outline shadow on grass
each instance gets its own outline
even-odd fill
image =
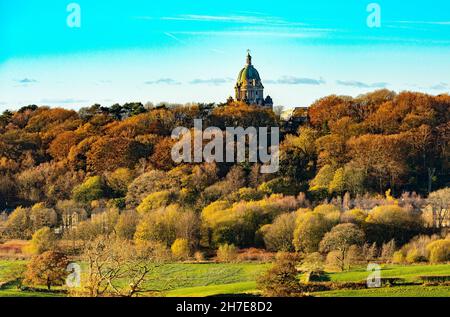
[[[242,293],[238,293],[236,294],[218,294],[207,296],[206,297],[214,298],[221,297],[239,297],[254,298],[258,298],[262,296],[255,294]]]

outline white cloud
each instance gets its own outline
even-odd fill
[[[274,84],[279,84],[298,85],[321,85],[326,83],[326,81],[322,78],[318,79],[310,78],[302,78],[291,76],[284,76],[276,80],[268,80],[264,81],[267,83]]]
[[[443,82],[441,82],[441,83],[430,86],[429,89],[436,90],[445,90],[450,88],[448,84]]]
[[[172,33],[168,32],[164,32],[165,35],[169,37],[182,44],[185,44],[185,42],[174,35]]]
[[[68,104],[81,103],[85,103],[89,101],[84,99],[66,98],[59,99],[55,98],[56,99],[50,98],[43,98],[45,99],[41,99],[40,103],[45,104]]]
[[[234,81],[230,78],[212,78],[208,79],[195,79],[191,81],[190,80],[190,84],[205,84],[218,85],[228,83]]]
[[[179,85],[181,84],[180,82],[170,78],[160,78],[160,79],[152,81],[147,81],[144,83],[148,85],[159,84],[175,85]]]
[[[344,81],[338,80],[335,82],[339,85],[343,86],[347,86],[359,88],[384,88],[388,86],[389,84],[384,82],[372,83],[364,83],[364,82],[349,80],[351,81]]]
[[[36,83],[37,81],[38,80],[27,78],[23,78],[25,79],[15,80],[19,83],[24,84]]]

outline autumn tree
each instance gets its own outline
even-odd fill
[[[365,227],[367,238],[371,241],[375,241],[379,243],[386,242],[395,239],[395,242],[399,244],[405,243],[420,232],[420,230],[423,226],[422,219],[419,215],[408,209],[400,207],[399,205],[390,205],[378,206],[371,210],[366,220],[367,225]]]
[[[177,205],[169,205],[169,206],[161,208],[145,214],[142,218],[137,226],[134,238],[137,243],[148,241],[152,241],[164,243],[168,248],[174,243],[177,238],[184,238],[191,243],[195,245],[198,238],[199,225],[197,216],[193,212],[187,211],[180,211],[180,207]]]
[[[145,146],[136,141],[121,137],[103,137],[93,143],[89,151],[86,155],[87,170],[97,173],[105,171],[113,171],[119,168],[133,168],[139,159],[149,154]]]
[[[292,243],[294,236],[296,213],[285,213],[275,218],[274,223],[263,226],[260,230],[263,236],[264,242],[267,249],[271,251],[283,251],[287,252],[295,250]]]
[[[321,129],[323,132],[327,132],[329,128],[329,123],[342,117],[347,116],[353,116],[355,106],[352,102],[351,98],[332,95],[320,99],[313,103],[310,107],[308,113],[309,122],[313,127]]]
[[[139,217],[137,213],[133,210],[129,210],[122,213],[120,215],[114,229],[118,237],[122,239],[132,240],[136,231],[136,228],[139,222]]]
[[[45,285],[49,291],[52,286],[59,286],[63,285],[68,274],[66,270],[69,260],[63,253],[52,251],[46,251],[40,255],[33,257],[30,263],[28,264],[24,282],[25,284],[40,285]]]
[[[250,127],[272,127],[277,126],[275,114],[271,111],[257,106],[248,105],[242,102],[234,102],[228,106],[215,108],[209,120],[208,125],[218,127],[222,129],[229,127],[237,126],[245,128]]]
[[[315,141],[318,137],[316,131],[310,128],[302,127],[298,131],[298,135],[287,135],[285,139],[280,146],[280,173],[285,176],[290,177],[300,183],[312,178],[315,172],[316,150]]]
[[[66,131],[57,135],[50,144],[48,151],[52,157],[58,160],[62,160],[66,158],[71,148],[77,144],[80,140],[80,135],[79,135],[73,131]]]
[[[156,192],[175,188],[179,186],[179,179],[175,179],[168,176],[166,172],[161,171],[157,170],[152,170],[145,173],[134,179],[132,183],[129,185],[127,193],[126,198],[127,207],[132,208],[136,207],[150,194]]]
[[[56,244],[56,237],[53,231],[48,227],[43,227],[35,232],[32,237],[30,244],[27,248],[27,251],[33,254],[41,254],[47,251],[51,251],[55,248]]]
[[[33,233],[32,226],[32,222],[30,217],[30,213],[29,209],[21,207],[17,207],[9,216],[4,226],[4,234],[8,237],[14,239],[29,239]]]
[[[33,206],[30,211],[30,219],[32,223],[32,227],[34,231],[44,227],[55,227],[57,223],[57,214],[53,208],[47,208],[43,203],[38,203]]]
[[[350,154],[356,166],[362,169],[366,175],[372,176],[375,186],[382,192],[389,186],[394,187],[401,182],[406,170],[405,154],[408,149],[403,139],[395,135],[383,136],[385,135],[364,135],[356,138],[352,138],[347,142],[350,149]]]
[[[91,201],[99,199],[105,197],[105,187],[103,179],[99,176],[93,176],[87,179],[86,179],[84,183],[74,188],[73,193],[73,199],[78,202],[83,203],[90,203]]]
[[[339,251],[340,254],[338,258],[342,272],[345,268],[345,264],[347,259],[348,252],[351,246],[355,245],[359,245],[363,243],[364,239],[364,232],[355,225],[348,223],[346,224],[340,224],[332,228],[330,232],[326,233],[320,243],[320,248],[321,252]]]
[[[299,212],[296,222],[296,227],[294,232],[294,236],[293,243],[297,251],[308,253],[316,252],[319,248],[319,244],[326,232],[328,232],[334,224],[334,221],[329,219],[321,212],[317,212],[305,211],[303,212]]]
[[[171,155],[171,151],[173,146],[176,142],[172,139],[168,137],[164,137],[156,145],[154,149],[153,153],[150,158],[151,163],[157,168],[165,171],[169,170],[175,166],[175,162],[173,160]]]
[[[184,260],[188,259],[191,255],[191,251],[189,243],[187,239],[181,239],[176,239],[172,245],[171,248],[172,253],[175,258],[179,260]]]

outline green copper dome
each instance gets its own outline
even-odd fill
[[[246,85],[249,83],[252,83],[254,79],[256,82],[256,84],[260,84],[261,80],[258,72],[253,66],[251,62],[252,57],[251,56],[249,52],[248,51],[247,58],[247,64],[239,73],[237,80],[237,86]]]
[[[241,70],[238,76],[237,83],[240,84],[246,84],[249,82],[253,82],[251,81],[256,80],[256,82],[260,82],[260,77],[258,71],[251,65],[247,65]]]

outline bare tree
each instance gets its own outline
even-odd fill
[[[141,292],[155,292],[155,290],[144,289],[143,285],[148,275],[158,267],[162,262],[153,257],[147,251],[145,254],[136,248],[131,242],[124,240],[120,240],[114,237],[108,236],[99,236],[98,238],[88,243],[85,248],[83,256],[88,265],[88,271],[85,277],[84,287],[88,292],[91,297],[107,296],[106,295],[130,297],[136,295]]]
[[[431,193],[428,198],[428,202],[431,206],[433,211],[433,220],[434,224],[437,228],[441,228],[446,222],[450,222],[450,212],[449,214],[450,206],[450,188],[443,188],[445,189],[438,190]]]

